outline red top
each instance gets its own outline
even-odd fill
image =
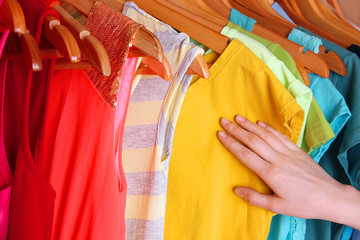
[[[116,148],[114,140],[115,112],[99,93],[84,71],[76,70],[59,71],[50,82],[46,102],[46,110],[37,156],[39,165],[46,178],[50,182],[56,193],[53,230],[53,239],[85,239],[89,240],[108,239],[124,239],[124,226],[123,222],[126,191],[125,185],[119,192],[117,171],[115,167],[115,154]]]
[[[51,239],[53,205],[55,194],[51,187],[44,178],[38,167],[37,162],[34,157],[36,143],[42,120],[45,89],[47,81],[51,76],[52,72],[53,60],[43,61],[43,71],[39,72],[33,73],[30,68],[21,61],[9,61],[4,75],[6,74],[5,84],[4,133],[4,140],[7,158],[14,173],[13,188],[11,199],[9,226],[9,239]],[[38,43],[40,48],[45,48],[49,47],[49,43],[41,38],[42,27],[44,17],[50,14],[58,18],[57,13],[47,7],[41,0],[18,0],[24,11],[27,27]]]
[[[111,52],[112,75],[106,78],[96,73],[87,72],[90,77],[83,71],[77,70],[60,71],[52,77],[53,62],[45,62],[43,71],[34,73],[20,61],[9,63],[6,79],[5,110],[5,143],[10,165],[15,172],[11,202],[9,229],[9,239],[37,240],[42,239],[97,239],[125,239],[125,228],[124,217],[126,193],[126,184],[119,157],[122,130],[128,98],[121,95],[118,99],[118,93],[130,94],[131,83],[122,90],[123,82],[119,81],[129,48],[129,44],[139,25],[125,19],[113,22],[119,27],[115,33],[110,25],[100,27],[100,31],[91,31],[92,35],[100,34]],[[42,21],[44,16],[53,12],[38,0],[19,0],[24,10],[30,17],[26,19],[32,34],[40,41]],[[120,121],[115,121],[116,110],[120,111]],[[113,31],[110,35],[103,31],[107,29]],[[121,108],[117,109],[116,104],[121,101]],[[110,17],[109,12],[105,13]],[[112,40],[109,36],[117,40]]]

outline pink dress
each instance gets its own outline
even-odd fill
[[[8,223],[10,203],[11,191],[12,177],[12,173],[9,166],[5,150],[4,142],[3,123],[4,98],[5,82],[4,77],[0,77],[0,240],[6,240],[8,231]],[[6,30],[0,33],[0,59],[3,52],[8,35],[11,30]],[[5,74],[3,67],[6,67],[5,60],[4,63],[0,65],[0,74]],[[0,0],[0,7],[2,4],[2,0]]]

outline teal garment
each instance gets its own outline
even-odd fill
[[[348,226],[345,226],[345,228],[342,234],[341,239],[342,240],[347,240],[351,239],[352,235],[354,231],[354,229]]]
[[[360,240],[360,231],[356,230],[354,230],[352,236],[352,240]]]
[[[321,77],[315,74],[309,74],[310,81],[311,83],[310,88],[312,91],[314,96],[321,108],[326,118],[333,130],[336,136],[337,136],[351,116],[350,111],[343,97],[331,82],[330,80]],[[277,215],[273,217],[271,225],[270,232],[267,240],[292,239],[296,240],[305,238],[308,220],[282,215]],[[321,158],[334,140],[334,138],[323,145],[311,152],[310,155],[316,162],[319,162]],[[328,239],[327,237],[332,235],[321,235],[326,237],[322,239]],[[317,238],[311,238],[314,239],[319,239],[319,235]],[[341,239],[346,240],[346,238]]]
[[[310,73],[309,76],[311,84],[310,87],[313,92],[315,98],[319,104],[325,116],[333,130],[335,134],[335,138],[332,139],[323,145],[316,149],[311,152],[310,155],[318,164],[321,158],[329,148],[331,144],[335,139],[348,121],[351,116],[351,113],[346,103],[344,98],[341,94],[335,87],[330,80],[321,77],[313,73]]]
[[[288,37],[288,39],[304,47],[304,52],[308,51],[309,50],[315,52],[317,55],[319,52],[319,48],[322,43],[321,39],[318,38],[314,36],[312,36],[295,28],[290,33]]]
[[[232,22],[237,24],[246,30],[250,32],[251,32],[253,27],[256,22],[257,21],[253,19],[248,17],[236,10],[237,9],[232,8],[230,13],[229,20]]]
[[[239,31],[228,26],[225,26],[220,33],[230,38],[231,40],[236,39],[240,40],[243,43],[259,58],[267,65],[296,101],[301,107],[304,111],[304,120],[301,129],[298,141],[298,145],[300,148],[303,141],[306,120],[309,112],[310,106],[312,99],[312,94],[311,90],[292,74],[285,64],[281,61],[273,54],[261,43],[244,34],[239,32]]]
[[[327,50],[335,52],[343,61],[348,71],[348,75],[344,77],[332,72],[330,74],[330,80],[343,96],[352,114],[345,127],[331,145],[329,149],[320,160],[319,164],[333,177],[337,180],[345,184],[350,184],[360,190],[360,107],[360,95],[358,91],[360,88],[360,60],[357,55],[324,39],[321,38]],[[325,240],[330,239],[341,239],[345,228],[343,225],[320,220],[308,220],[307,224],[306,239],[312,240],[313,239]],[[316,36],[316,35],[298,26],[298,29],[311,35]],[[330,238],[323,237],[321,233],[331,233]]]

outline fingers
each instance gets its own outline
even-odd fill
[[[258,124],[256,124],[239,115],[235,116],[235,120],[241,127],[250,132],[255,134],[268,144],[270,146],[277,151],[283,153],[288,152],[288,148],[278,136],[279,135],[275,134],[272,132],[277,130],[273,129],[272,128],[273,131],[269,131],[266,124],[262,122],[258,122]]]
[[[264,175],[270,164],[262,159],[257,155],[246,147],[241,144],[232,138],[232,137],[221,131],[219,131],[217,135],[221,143],[236,157],[246,166],[252,170],[260,176],[260,177]]]
[[[277,137],[284,145],[292,150],[299,150],[299,147],[286,136],[281,133],[269,125],[263,122],[259,121],[258,120],[258,125],[264,128],[269,131]]]
[[[255,134],[250,132],[243,128],[238,126],[235,124],[224,118],[222,118],[220,122],[221,122],[221,126],[232,136],[245,145],[259,156],[265,160],[270,161],[272,161],[277,156],[277,152],[271,147],[261,138]]]
[[[245,187],[235,187],[234,192],[240,197],[250,204],[271,211],[275,213],[279,213],[279,210],[281,213],[282,204],[282,200],[273,195],[263,194],[258,192],[253,189]]]

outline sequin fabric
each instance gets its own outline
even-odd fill
[[[112,8],[100,1],[97,1],[89,15],[85,26],[90,32],[94,36],[103,44],[108,54],[111,65],[111,72],[110,76],[103,76],[100,72],[93,70],[86,70],[87,74],[106,101],[113,109],[115,112],[121,76],[126,57],[127,57],[131,43],[138,29],[141,25],[124,15],[120,12]]]

